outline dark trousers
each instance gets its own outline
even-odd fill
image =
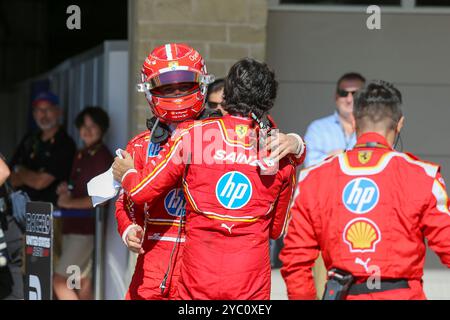
[[[281,250],[283,247],[283,239],[281,238],[277,240],[270,240],[270,251],[271,267],[274,268],[281,268],[282,264],[279,258],[279,254]]]

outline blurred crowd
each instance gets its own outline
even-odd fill
[[[38,129],[27,133],[21,141],[9,163],[9,169],[4,162],[9,178],[2,180],[2,190],[20,190],[26,193],[32,201],[51,202],[61,213],[61,218],[55,221],[55,243],[54,292],[59,299],[92,299],[91,277],[92,271],[92,255],[94,247],[94,213],[86,185],[91,178],[107,170],[112,162],[112,155],[103,142],[103,138],[109,127],[109,116],[100,106],[88,106],[79,113],[74,123],[84,147],[76,151],[76,145],[61,124],[62,110],[57,96],[50,92],[42,92],[32,101],[32,114]],[[8,222],[3,229],[7,239],[6,245],[10,259],[9,267],[12,277],[11,293],[6,297],[12,299],[23,299],[23,226],[17,221],[11,218],[14,212],[12,203],[8,205],[7,191],[5,191],[6,204],[3,216]],[[78,265],[81,269],[81,290],[76,291],[66,288],[67,268],[71,265]],[[7,184],[7,189],[3,182]]]

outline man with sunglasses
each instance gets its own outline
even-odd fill
[[[224,110],[222,106],[223,100],[223,96],[224,86],[225,82],[223,78],[219,78],[221,79],[217,79],[212,83],[208,86],[207,101],[206,99],[207,104],[207,108],[212,109],[219,110],[223,115],[224,111]]]
[[[144,92],[154,117],[147,122],[148,129],[129,141],[126,151],[133,157],[134,167],[138,172],[154,164],[160,156],[160,151],[164,150],[175,127],[186,120],[206,118],[222,115],[205,108],[206,87],[214,78],[207,73],[203,58],[195,49],[183,44],[166,44],[153,50],[144,62],[141,75],[142,83],[138,85],[138,90]],[[183,194],[180,183],[152,201],[151,205],[134,203],[127,193],[122,193],[116,203],[116,216],[119,232],[128,249],[139,254],[134,274],[125,299],[176,299],[178,278],[180,273],[180,260],[183,250],[185,238],[184,219],[186,201]],[[304,148],[303,143],[293,143],[287,148],[279,146],[279,155],[296,150],[299,144],[302,156]]]
[[[305,166],[310,166],[318,163],[331,155],[337,154],[353,147],[356,141],[354,130],[352,126],[353,116],[353,97],[355,92],[363,87],[365,83],[365,78],[361,75],[357,73],[347,73],[340,78],[337,83],[335,98],[336,108],[335,112],[331,115],[314,121],[308,126],[305,136],[305,140],[309,147],[305,162]]]

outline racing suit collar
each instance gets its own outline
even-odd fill
[[[357,140],[355,147],[357,148],[358,147],[367,146],[367,144],[375,143],[385,147],[391,150],[392,150],[392,146],[388,143],[385,137],[378,133],[372,132],[367,132],[358,137]]]
[[[245,122],[251,122],[254,121],[250,118],[245,116],[239,115],[238,114],[234,115],[227,114],[227,115],[222,116],[225,118],[237,119]]]

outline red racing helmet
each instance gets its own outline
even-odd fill
[[[207,90],[208,84],[214,81],[214,76],[207,74],[206,66],[203,58],[196,50],[185,44],[170,43],[156,48],[146,58],[141,71],[141,82],[138,86],[138,91],[144,93],[154,115],[164,122],[181,122],[188,119],[195,119],[203,111]]]

